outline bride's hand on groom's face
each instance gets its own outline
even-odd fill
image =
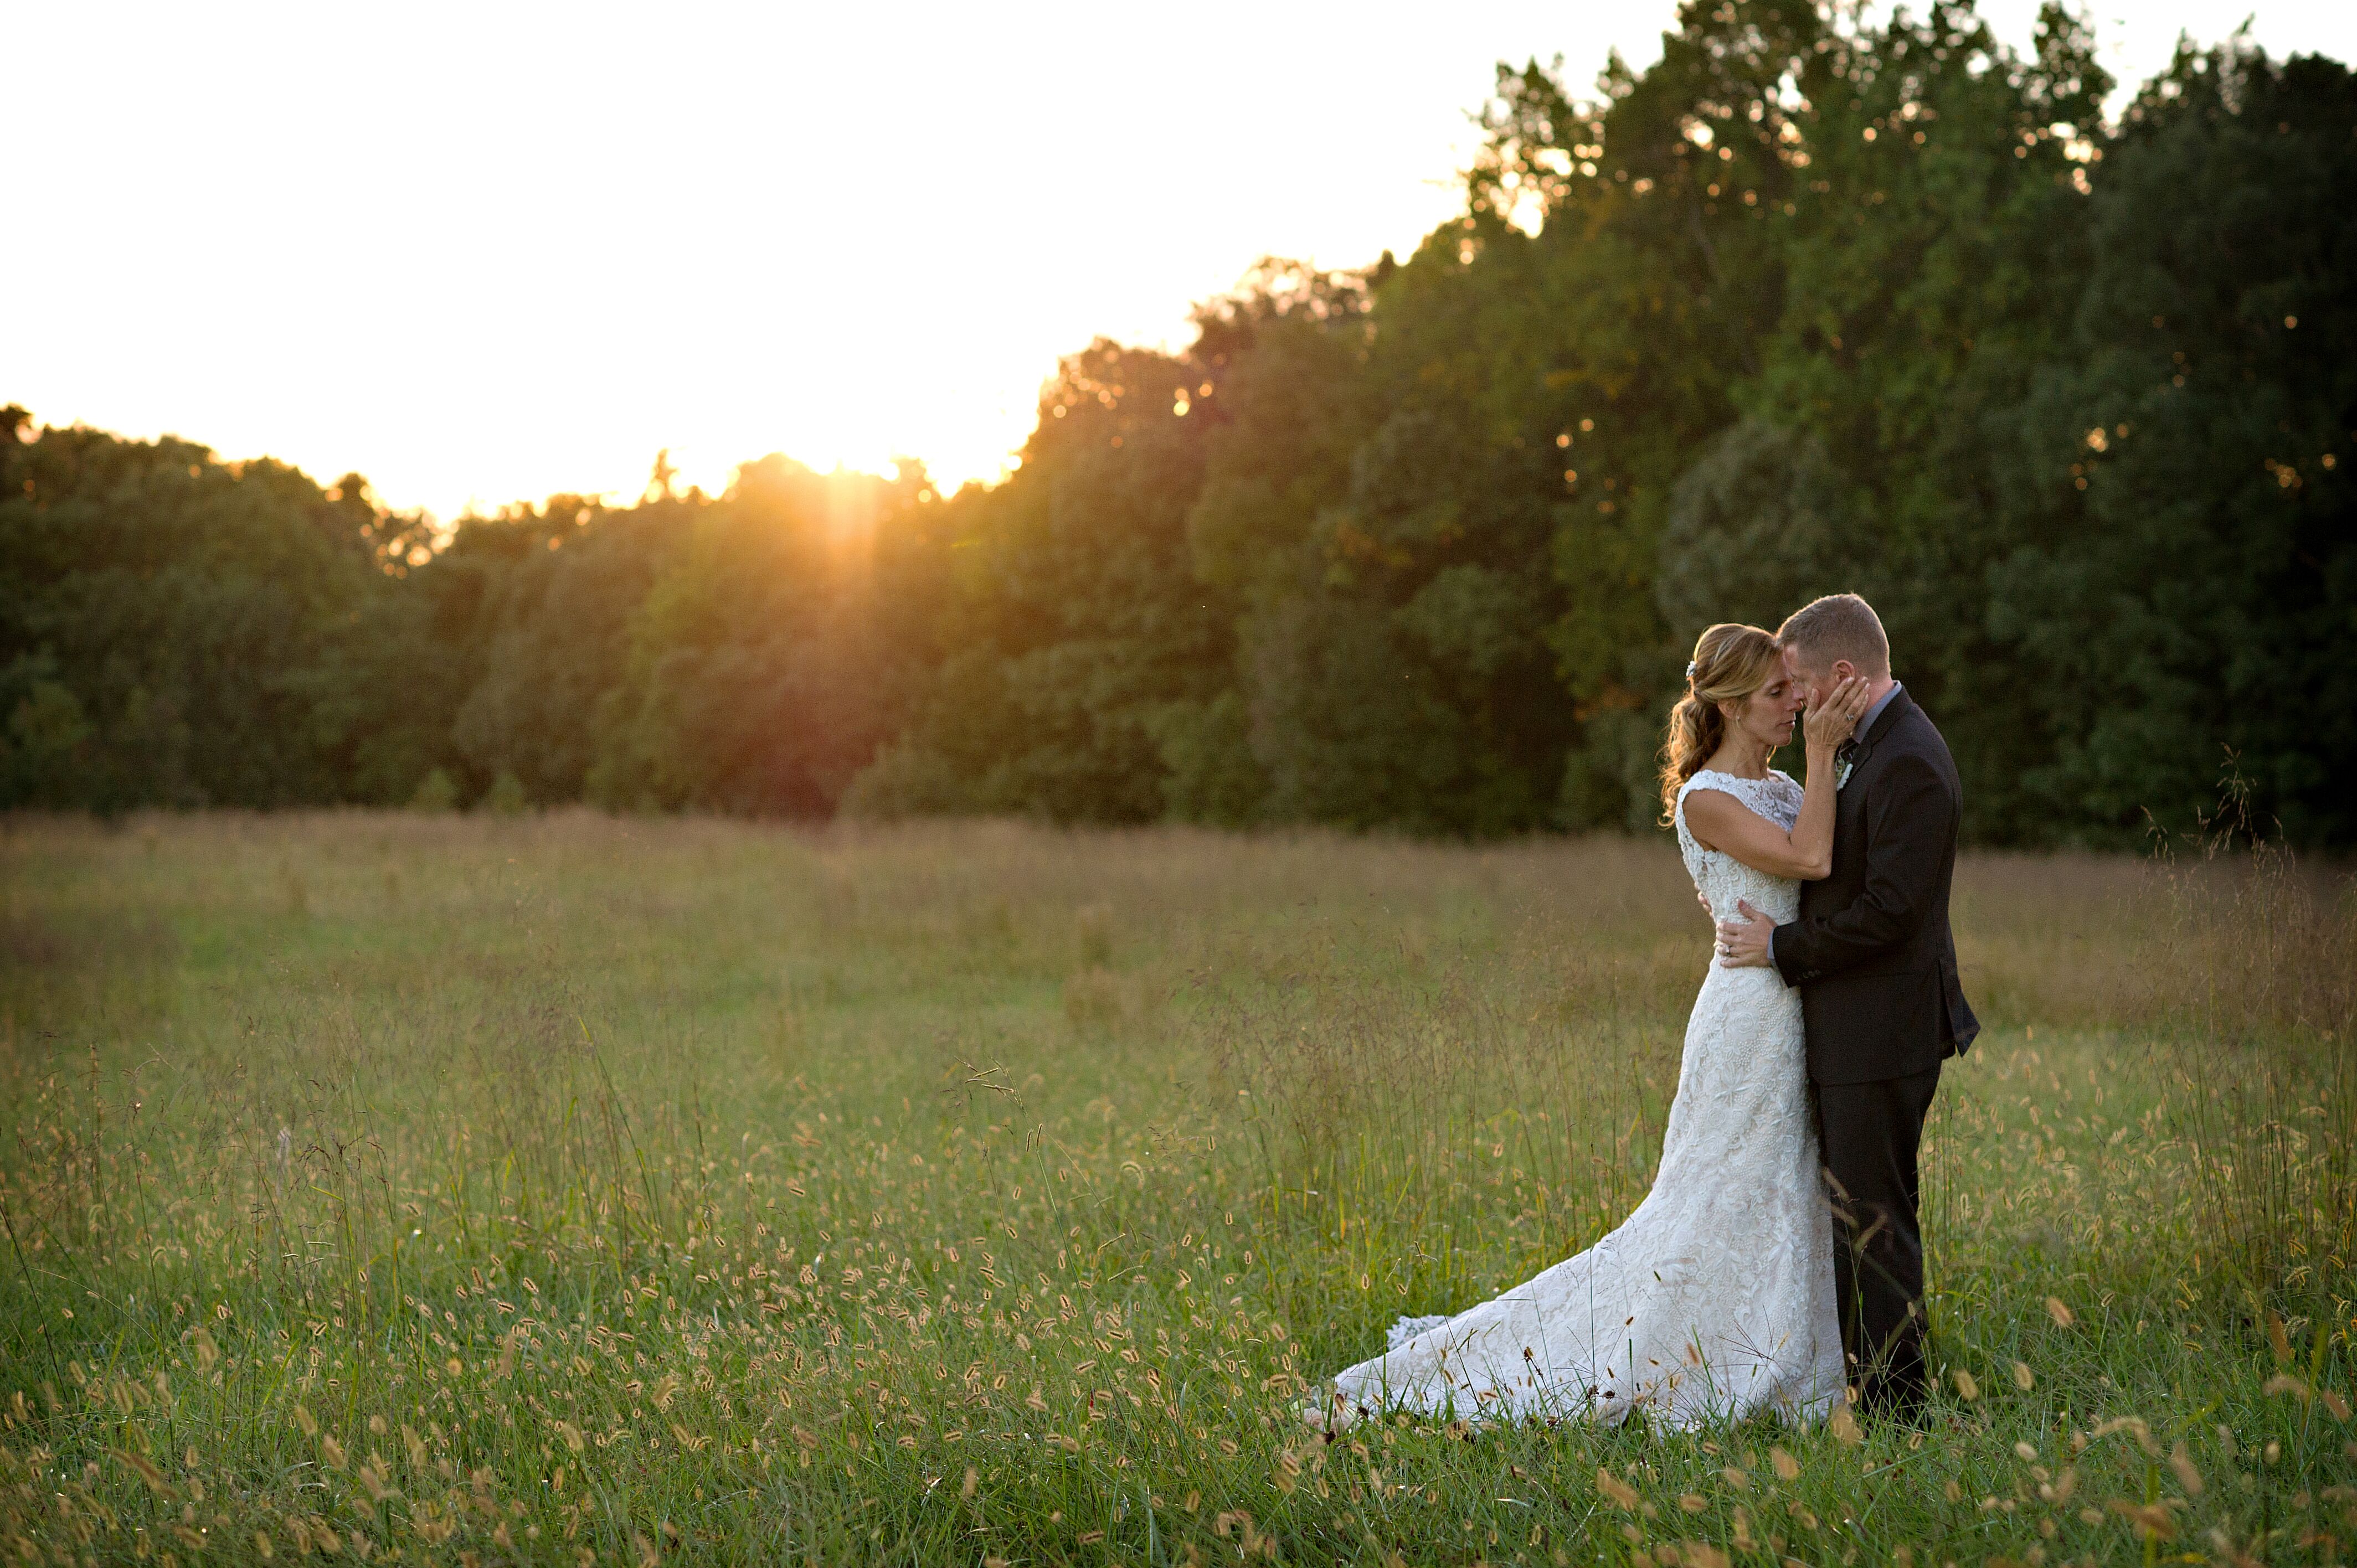
[[[1803,728],[1806,746],[1811,748],[1835,747],[1851,736],[1857,723],[1867,706],[1868,682],[1861,676],[1851,676],[1841,681],[1804,714]]]

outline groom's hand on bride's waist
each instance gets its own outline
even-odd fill
[[[1771,961],[1770,948],[1775,924],[1742,899],[1737,905],[1739,918],[1717,922],[1717,951],[1722,967],[1769,967]]]

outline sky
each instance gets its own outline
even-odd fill
[[[1361,267],[1451,217],[1497,61],[1556,57],[1583,89],[1616,47],[1638,69],[1657,59],[1673,1],[1318,5],[1287,3],[899,5],[289,4],[14,4],[0,140],[13,154],[0,265],[0,394],[48,423],[191,438],[232,459],[273,455],[328,481],[358,470],[385,504],[441,518],[561,491],[635,496],[664,447],[685,481],[720,489],[737,462],[778,450],[822,468],[920,457],[942,485],[1002,475],[1058,359],[1096,338],[1183,347],[1190,303],[1228,290],[1264,254]],[[2302,0],[2094,0],[2106,65],[2129,84],[2164,64],[2179,29],[2212,42],[2245,20],[2268,50],[2357,58],[2357,5]],[[2037,0],[1983,0],[2000,38],[2027,45]]]

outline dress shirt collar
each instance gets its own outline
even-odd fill
[[[1901,683],[1894,680],[1890,688],[1872,703],[1857,722],[1853,731],[1853,739],[1861,740],[1870,733],[1875,723],[1902,688]]]

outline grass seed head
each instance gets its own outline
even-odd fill
[[[390,1498],[398,1495],[388,1483],[386,1464],[381,1457],[372,1455],[371,1461],[362,1465],[357,1472],[357,1478],[374,1504],[382,1504]]]
[[[2124,1498],[2114,1498],[2106,1500],[2105,1507],[2109,1511],[2135,1524],[2150,1540],[2171,1540],[2177,1532],[2176,1526],[2167,1509],[2157,1504],[2151,1505],[2139,1504]]]
[[[2173,1447],[2169,1457],[2169,1463],[2178,1477],[2180,1486],[2189,1497],[2200,1497],[2204,1489],[2204,1480],[2191,1459],[2186,1444],[2180,1439]]]
[[[2304,1404],[2311,1398],[2310,1391],[2304,1381],[2290,1374],[2278,1372],[2263,1386],[2263,1392],[2270,1395],[2280,1394],[2287,1395]]]
[[[156,1466],[142,1455],[129,1450],[111,1449],[112,1453],[138,1475],[141,1480],[160,1496],[168,1498],[174,1495],[171,1487]]]

